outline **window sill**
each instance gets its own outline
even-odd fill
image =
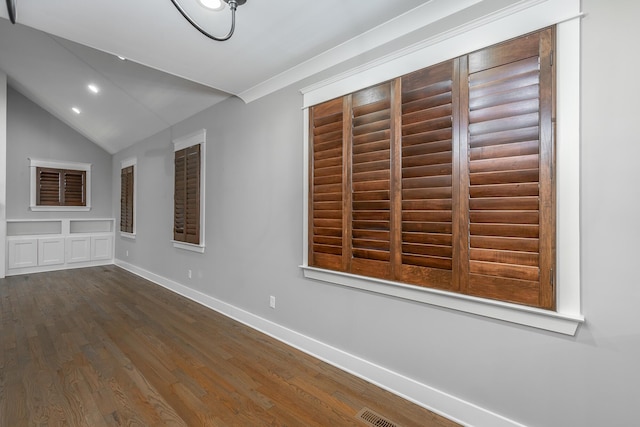
[[[205,251],[205,246],[203,245],[198,245],[172,240],[173,246],[176,248],[190,251],[200,253],[204,253]]]
[[[121,232],[120,231],[120,236],[124,238],[135,240],[136,239],[136,235],[135,233]]]
[[[568,335],[574,336],[579,325],[584,322],[584,318],[581,314],[561,313],[524,306],[485,299],[433,289],[419,287],[390,281],[371,278],[316,268],[302,265],[304,276],[307,278],[386,295],[473,314]]]
[[[36,212],[73,212],[90,211],[91,207],[89,206],[30,206],[30,210]]]

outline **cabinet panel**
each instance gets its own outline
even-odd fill
[[[112,258],[112,250],[113,240],[112,236],[91,236],[91,260],[106,260]]]
[[[38,265],[40,266],[65,264],[65,255],[64,248],[65,250],[64,238],[48,238],[42,239],[38,239]]]
[[[91,252],[90,251],[91,247],[90,243],[91,239],[87,236],[88,237],[70,237],[66,239],[66,262],[69,263],[81,262],[90,261],[91,257]]]
[[[8,263],[9,269],[23,268],[37,266],[37,239],[21,239],[19,240],[9,240],[8,245],[9,258]]]

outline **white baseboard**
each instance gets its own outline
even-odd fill
[[[345,371],[352,374],[445,417],[466,426],[487,427],[525,427],[524,425],[468,402],[358,357],[234,306],[190,288],[174,281],[118,259],[114,263],[124,269],[246,325]]]
[[[6,269],[6,277],[28,274],[32,274],[65,270],[111,265],[115,263],[113,259],[106,260],[88,261],[70,263],[65,263],[57,265],[51,265],[30,267],[11,269]]]

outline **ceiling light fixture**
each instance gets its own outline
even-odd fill
[[[76,108],[75,106],[71,108],[74,113],[76,114],[80,114],[81,112],[81,111],[77,106]]]
[[[235,26],[235,15],[237,7],[245,4],[247,0],[222,0],[229,5],[232,13],[232,19],[231,28],[227,35],[223,37],[217,37],[212,35],[205,30],[191,18],[178,2],[178,0],[170,0],[186,20],[195,28],[204,35],[209,38],[216,41],[225,41],[231,38],[234,32]],[[215,10],[223,9],[215,9],[207,5],[218,3],[214,1],[207,1],[199,0],[204,6]]]
[[[90,91],[95,94],[99,93],[100,89],[94,84],[90,84],[87,86]]]
[[[213,11],[219,11],[223,9],[224,8],[224,4],[223,0],[199,0],[199,3],[204,7]]]
[[[123,56],[117,55],[117,58],[121,60],[121,61],[125,61],[127,59]]]

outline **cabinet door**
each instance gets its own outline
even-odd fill
[[[69,263],[81,262],[90,261],[91,249],[90,241],[91,241],[90,237],[70,237],[66,239],[66,262]]]
[[[32,267],[37,266],[37,239],[21,239],[19,240],[9,240],[8,245],[9,258],[8,263],[9,269]]]
[[[91,236],[91,260],[107,260],[112,258],[112,245],[113,239],[111,235],[107,236]]]
[[[44,238],[38,239],[38,266],[57,265],[64,264],[65,260],[65,251],[64,253],[65,246],[64,238],[60,237],[61,238]]]

